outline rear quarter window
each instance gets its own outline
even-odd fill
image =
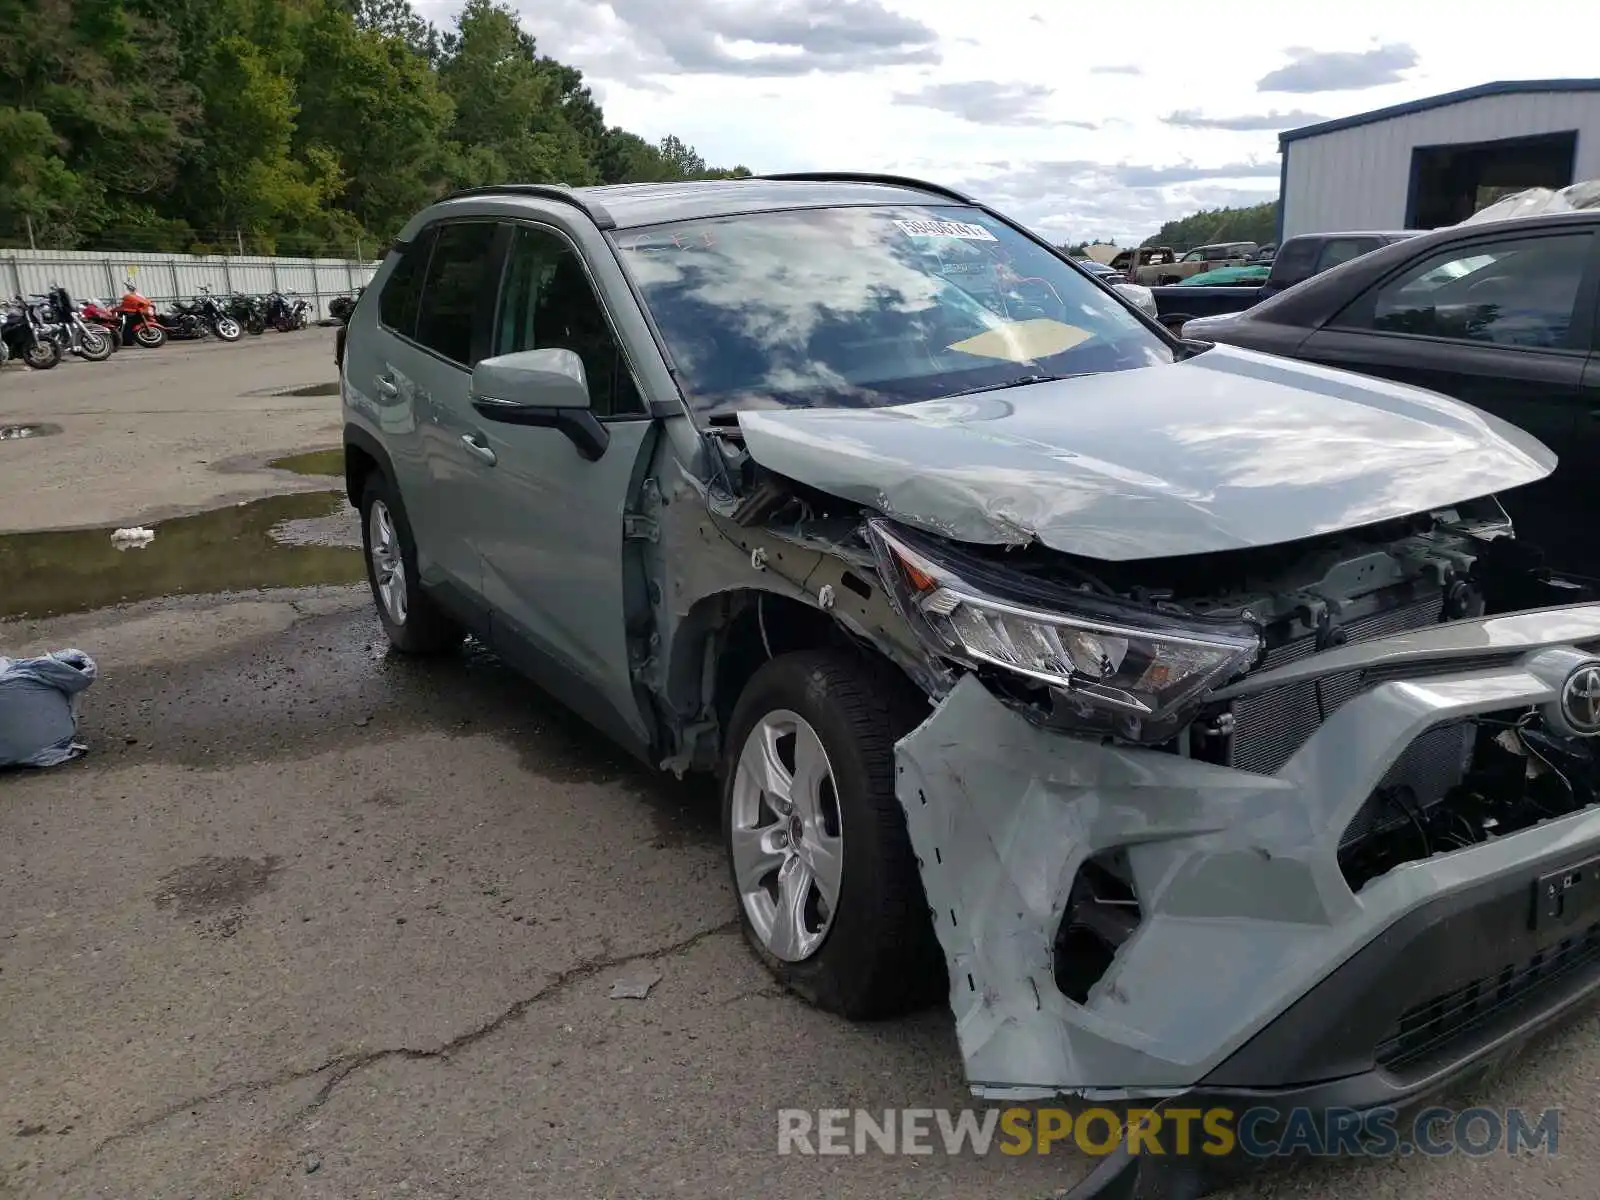
[[[422,284],[433,242],[434,230],[429,228],[398,252],[400,257],[384,284],[379,297],[379,317],[381,324],[408,338],[415,334]]]

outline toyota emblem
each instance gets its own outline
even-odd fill
[[[1562,715],[1573,732],[1585,736],[1600,735],[1600,663],[1590,663],[1574,669],[1568,676],[1562,690],[1560,701]]]

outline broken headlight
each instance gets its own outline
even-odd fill
[[[993,569],[957,568],[939,559],[938,552],[878,519],[868,522],[869,537],[900,608],[920,634],[942,656],[970,665],[1002,668],[1054,689],[1085,716],[1111,716],[1114,731],[1133,740],[1166,740],[1195,713],[1209,691],[1244,672],[1262,649],[1258,632],[1246,624],[1174,616],[1090,591],[1041,587],[1032,581],[1017,580],[1008,588]]]

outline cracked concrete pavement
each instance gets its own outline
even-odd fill
[[[0,622],[0,654],[79,645],[97,656],[103,676],[85,697],[86,759],[48,771],[0,776],[0,1197],[127,1198],[771,1196],[1037,1198],[1057,1195],[1091,1165],[1078,1157],[779,1157],[777,1109],[955,1107],[968,1103],[948,1011],[852,1026],[780,993],[738,937],[711,787],[646,771],[478,649],[424,664],[387,654],[364,587],[319,587],[164,599],[42,621]],[[1596,1167],[1597,1016],[1593,1013],[1539,1043],[1509,1074],[1464,1101],[1564,1110],[1558,1157],[1417,1159],[1302,1169],[1238,1193],[1266,1198],[1403,1197],[1425,1200],[1588,1195]],[[123,491],[85,524],[133,521],[134,511],[213,503],[237,481],[214,471],[198,485],[182,474]],[[246,458],[319,445],[337,401],[320,398],[292,430],[250,418],[228,452]],[[286,338],[281,362],[228,383],[243,390],[328,376]],[[660,976],[644,1000],[611,999],[612,983],[644,966]],[[280,472],[237,476],[281,491]]]

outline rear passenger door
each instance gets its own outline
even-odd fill
[[[1594,443],[1580,435],[1588,414],[1580,412],[1584,373],[1591,347],[1597,278],[1595,240],[1591,229],[1544,229],[1504,232],[1424,253],[1379,282],[1303,343],[1299,357],[1422,386],[1473,404],[1533,434],[1563,460],[1552,479],[1501,496],[1521,535],[1542,546],[1561,568],[1593,575],[1595,567],[1573,538],[1574,526],[1593,522]]]
[[[418,359],[414,338],[423,282],[432,250],[434,230],[430,226],[393,252],[394,258],[375,281],[377,303],[360,306],[351,314],[342,372],[347,398],[355,414],[376,433],[387,455],[419,549],[419,567],[425,579],[436,574],[422,550],[433,543],[426,529],[427,506],[424,502],[428,481],[421,432],[426,416],[417,387]]]
[[[420,419],[419,430],[428,482],[426,504],[407,504],[421,557],[424,552],[441,578],[424,580],[432,584],[443,582],[470,599],[481,594],[482,578],[474,537],[473,512],[476,492],[488,468],[472,440],[478,423],[470,404],[470,369],[487,354],[495,296],[496,237],[500,226],[491,218],[440,223],[421,292],[418,317],[408,361]]]

